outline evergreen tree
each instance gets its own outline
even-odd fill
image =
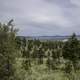
[[[42,50],[42,49],[41,47],[38,51],[37,55],[38,59],[38,64],[43,64],[43,60],[44,54]]]
[[[80,53],[79,52],[79,41],[78,41],[75,33],[73,33],[73,34],[69,39],[67,42],[66,41],[63,47],[63,57],[66,59],[68,59],[72,61],[74,65],[79,58]]]
[[[15,68],[14,70],[13,64],[15,64],[16,54],[16,50],[17,52],[16,47],[16,29],[13,28],[12,21],[14,20],[12,20],[7,23],[9,24],[0,24],[0,80],[13,80],[14,78],[14,74]]]

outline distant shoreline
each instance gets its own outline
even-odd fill
[[[24,38],[28,39],[29,40],[36,40],[34,39],[39,40],[62,40],[60,41],[68,39],[70,36],[17,36],[23,39]],[[77,35],[77,39],[80,40],[80,35]]]

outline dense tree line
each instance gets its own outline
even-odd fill
[[[80,42],[77,38],[75,33],[73,33],[73,35],[68,39],[69,40],[65,42],[61,41],[47,41],[33,40],[26,40],[26,45],[28,46],[25,46],[27,49],[28,50],[23,52],[25,53],[21,53],[25,56],[27,56],[27,60],[29,58],[33,59],[34,62],[36,59],[38,65],[39,64],[44,64],[44,59],[46,59],[46,63],[48,67],[51,66],[53,66],[53,67],[50,68],[54,69],[54,66],[54,65],[58,64],[60,64],[60,59],[63,58],[63,61],[67,61],[64,63],[66,64],[66,62],[70,63],[72,63],[73,67],[76,68],[77,66],[76,67],[78,60],[79,62],[80,56]],[[31,60],[30,64],[32,62]],[[24,43],[24,38],[23,41]],[[56,65],[55,68],[57,67]],[[55,64],[54,63],[55,61]]]

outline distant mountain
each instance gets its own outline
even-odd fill
[[[36,39],[39,40],[37,39],[42,40],[65,40],[69,38],[71,36],[26,36],[28,37],[24,36],[17,36],[21,38],[21,39],[26,38],[28,40],[32,40]],[[80,41],[80,35],[77,35],[77,37]]]

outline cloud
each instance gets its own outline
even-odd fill
[[[12,17],[15,21],[16,26],[17,24],[17,28],[20,28],[19,35],[54,35],[59,34],[61,35],[70,34],[74,32],[78,33],[79,34],[80,29],[79,25],[80,27],[80,11],[79,11],[80,9],[79,2],[80,4],[79,0],[0,0],[0,21],[7,22],[7,20],[12,19]]]
[[[80,7],[80,0],[70,0],[72,4],[73,4]]]

